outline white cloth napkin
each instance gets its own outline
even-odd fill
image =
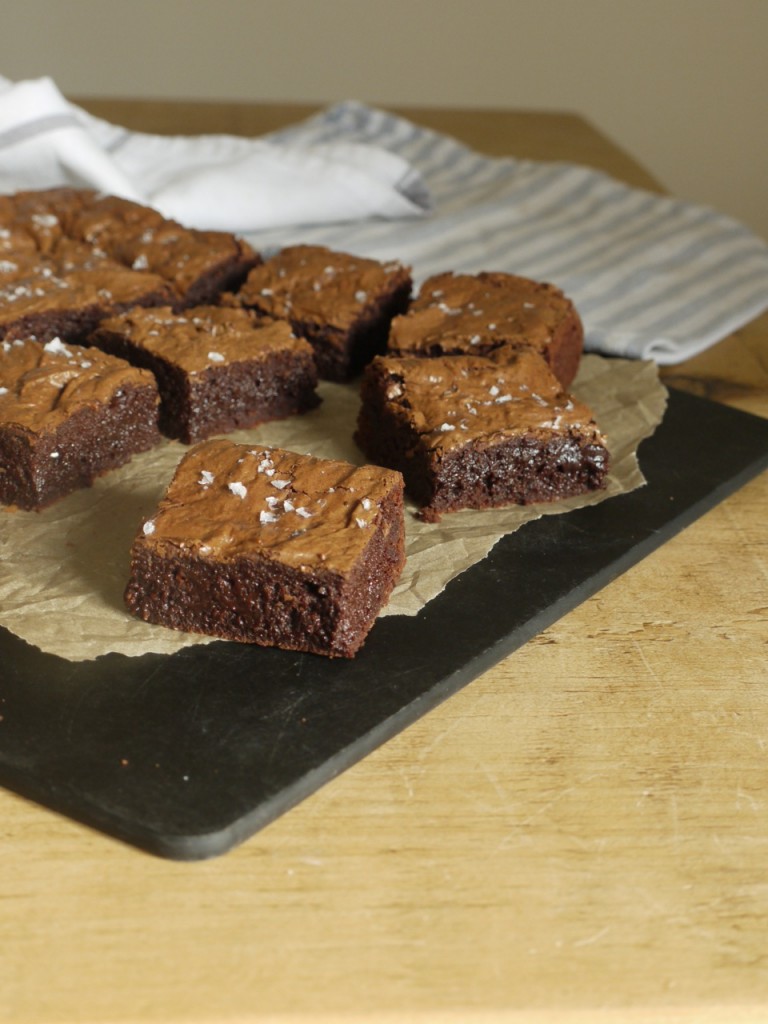
[[[401,156],[375,145],[344,141],[309,143],[217,135],[170,137],[132,132],[93,117],[66,100],[50,77],[14,83],[0,76],[0,192],[65,185],[88,187],[150,205],[189,227],[243,232],[286,225],[346,222],[371,218],[402,218],[420,215],[429,207],[429,198],[421,178]]]

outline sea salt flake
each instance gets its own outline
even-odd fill
[[[143,533],[148,536],[154,533],[156,528],[154,520],[149,519],[145,522],[143,526]]]
[[[59,451],[52,451],[49,456],[49,457],[53,459],[57,459],[61,456]]]
[[[494,397],[498,395],[500,390],[497,385],[493,385],[487,390],[489,390],[489,394]]]
[[[6,387],[0,387],[0,396],[4,395],[8,393],[9,393],[9,389]]]
[[[439,430],[442,432],[447,432],[455,430],[455,425],[450,424],[445,422],[440,425]]]
[[[359,528],[364,528],[368,526],[367,521],[359,517],[356,517],[355,520],[356,523]]]
[[[259,521],[264,524],[267,523],[273,523],[277,522],[279,517],[274,513],[270,511],[262,510],[259,514]]]
[[[367,292],[361,289],[355,292],[355,298],[357,302],[364,303],[367,299]]]
[[[139,254],[135,259],[132,264],[132,269],[139,271],[147,270],[149,266],[148,260],[145,254]]]
[[[274,479],[270,481],[271,485],[279,489],[283,489],[289,486],[291,482],[289,479]]]
[[[361,501],[362,508],[367,511],[371,509],[373,504],[370,498],[364,497]]]
[[[6,260],[0,260],[0,273],[10,273],[18,269],[18,265],[12,261]]]
[[[212,362],[220,363],[225,361],[225,357],[222,353],[215,351],[209,351],[207,354],[207,358]]]
[[[227,486],[230,492],[242,499],[247,495],[247,489],[242,482],[239,481],[229,482]]]
[[[72,353],[71,352],[62,341],[60,337],[56,336],[44,345],[44,350],[51,353],[60,354],[71,357]]]
[[[304,518],[309,518],[314,514],[310,510],[304,507],[296,507],[295,510],[296,514]]]
[[[214,474],[210,471],[206,470],[202,470],[198,483],[201,486],[205,488],[209,487],[214,481]]]
[[[512,400],[512,395],[510,394],[499,395],[499,396],[495,398],[495,403],[500,404],[508,402]]]
[[[293,504],[289,499],[285,499],[283,505],[284,511],[288,512],[296,510]]]

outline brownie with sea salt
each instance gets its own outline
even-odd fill
[[[147,450],[162,441],[157,425],[159,396],[153,375],[101,351],[65,344],[59,338],[43,343],[34,339],[0,340],[0,503],[28,510],[39,510],[78,489],[90,486],[97,477],[129,461],[134,454]]]
[[[169,283],[175,294],[175,305],[182,307],[210,303],[223,292],[235,289],[243,282],[249,270],[260,261],[259,255],[242,239],[228,232],[206,231],[189,228],[162,216],[157,210],[117,197],[86,192],[79,212],[67,220],[66,229],[73,237],[88,243],[135,271],[155,273]]]
[[[397,356],[486,355],[496,351],[532,347],[542,355],[564,388],[569,388],[577,372],[583,348],[584,331],[580,317],[572,301],[555,285],[503,272],[483,272],[476,274],[460,274],[445,272],[430,277],[422,285],[407,313],[393,320],[386,354]]]
[[[44,338],[56,336],[76,342],[105,315],[135,305],[171,304],[178,307],[217,301],[222,293],[239,286],[261,257],[246,243],[230,233],[190,230],[144,205],[85,189],[57,188],[14,193],[0,198],[0,335],[37,333]]]
[[[160,427],[165,434],[191,444],[214,434],[251,427],[263,422],[307,411],[319,403],[316,390],[318,376],[310,343],[294,335],[287,321],[260,321],[246,309],[223,306],[198,306],[176,313],[169,307],[133,310],[104,320],[88,342],[155,373],[161,394]]]
[[[361,402],[355,440],[371,461],[400,471],[423,520],[436,521],[447,513],[466,508],[481,509],[506,505],[555,501],[604,487],[609,464],[609,451],[589,408],[565,392],[541,356],[528,348],[512,353],[499,353],[490,357],[454,356],[423,358],[377,357],[365,371],[361,388]]]
[[[41,342],[57,337],[65,341],[80,342],[107,315],[133,306],[157,304],[170,301],[173,294],[166,281],[156,274],[132,271],[98,251],[64,238],[58,238],[42,255],[32,248],[17,248],[0,254],[0,338],[36,336]]]
[[[335,657],[352,657],[360,649],[400,575],[404,562],[403,482],[400,474],[378,467],[321,459],[263,446],[249,446],[215,438],[196,445],[183,457],[156,511],[141,525],[132,548],[131,567],[125,598],[128,609],[142,620],[175,629],[226,639]]]
[[[338,381],[350,380],[376,354],[384,352],[391,320],[406,309],[411,296],[412,280],[410,269],[396,261],[382,262],[312,245],[293,245],[285,248],[252,270],[236,296],[241,303],[266,315],[288,320],[296,333],[306,338],[314,347],[320,378]]]

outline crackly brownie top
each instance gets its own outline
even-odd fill
[[[248,244],[229,233],[190,229],[162,216],[158,211],[138,203],[86,189],[55,188],[46,190],[22,192],[0,197],[0,255],[30,251],[40,256],[54,256],[63,242],[78,243],[98,257],[109,257],[127,278],[131,272],[153,276],[158,283],[170,283],[181,295],[205,273],[230,261],[257,262],[258,256]]]
[[[382,502],[395,491],[403,491],[401,474],[369,465],[359,467],[340,461],[326,460],[259,445],[249,446],[222,439],[199,443],[184,456],[156,514],[146,522],[135,543],[159,548],[164,555],[188,554],[216,561],[253,557],[284,564],[304,571],[327,570],[344,574],[355,565],[372,538]]]
[[[96,343],[101,333],[116,334],[145,350],[179,367],[188,373],[198,373],[210,368],[236,362],[252,362],[278,351],[303,353],[310,360],[314,353],[308,342],[295,336],[286,321],[258,320],[247,310],[235,307],[198,306],[177,314],[169,307],[138,308],[103,321],[94,336]]]
[[[297,245],[287,247],[251,271],[237,296],[246,305],[255,307],[272,316],[309,323],[326,324],[346,331],[372,307],[395,291],[410,286],[411,276],[409,268],[395,261],[385,263],[328,249],[321,246]]]
[[[24,317],[39,314],[76,310],[91,306],[97,307],[129,304],[170,294],[165,281],[157,274],[136,272],[126,268],[99,251],[94,251],[82,244],[62,239],[45,255],[23,250],[0,255],[0,325],[14,323]]]
[[[426,359],[415,357],[376,357],[370,368],[371,377],[382,382],[384,397],[398,419],[420,435],[421,442],[430,449],[446,451],[468,443],[493,444],[514,436],[527,435],[550,436],[554,433],[586,435],[589,442],[604,444],[588,407],[565,393],[541,356],[531,350],[525,349],[501,359],[467,356],[451,356]]]
[[[473,349],[494,347],[509,343],[527,343],[536,347],[546,345],[566,318],[577,317],[573,303],[554,285],[502,272],[482,272],[476,275],[446,272],[432,276],[425,281],[408,312],[394,319],[391,327],[389,349],[399,354],[427,354],[434,345],[441,351],[472,353]]]
[[[15,425],[34,431],[52,430],[81,407],[109,402],[122,388],[139,386],[156,388],[153,374],[133,367],[123,360],[94,349],[63,343],[57,338],[44,344],[33,339],[0,340],[0,424]]]
[[[112,196],[93,196],[69,222],[68,229],[73,235],[104,251],[133,270],[153,272],[172,282],[182,294],[204,274],[221,263],[236,259],[257,258],[250,246],[230,233],[192,229],[164,217],[155,210]]]

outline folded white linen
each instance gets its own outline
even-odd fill
[[[343,141],[309,144],[219,135],[169,137],[129,131],[96,118],[66,100],[50,77],[12,83],[0,76],[0,192],[68,185],[92,188],[150,205],[189,227],[243,232],[286,225],[347,222],[367,218],[403,218],[421,215],[429,206],[429,197],[419,176],[402,157],[375,145]]]

